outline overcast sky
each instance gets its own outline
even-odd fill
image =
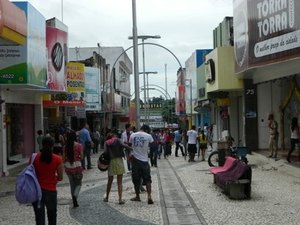
[[[213,47],[213,31],[226,16],[233,16],[232,0],[136,0],[137,24],[138,35],[160,35],[161,39],[150,39],[144,42],[154,42],[167,48],[176,55],[183,67],[186,61],[196,49],[209,49]],[[97,47],[97,43],[104,47],[116,46],[120,46],[125,49],[132,46],[132,40],[128,40],[128,36],[132,36],[132,0],[29,0],[30,3],[48,19],[55,17],[64,22],[68,26],[69,32],[69,47]],[[167,51],[162,48],[151,45],[145,45],[145,51],[146,71],[157,71],[158,75],[149,75],[149,84],[154,84],[159,85],[165,88],[165,64],[167,64],[167,88],[170,95],[174,98],[176,83],[176,72],[179,67],[179,65],[173,56]],[[139,70],[142,71],[142,60],[140,57],[139,62]],[[158,91],[154,91],[151,95],[157,96],[161,95]],[[129,50],[128,55],[132,59],[133,51]],[[142,57],[142,50],[140,46],[139,51],[139,56]],[[132,91],[134,91],[134,83],[132,82]],[[141,86],[143,80],[141,75],[140,80]]]

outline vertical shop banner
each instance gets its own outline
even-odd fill
[[[66,70],[67,56],[68,44],[67,42],[68,38],[68,33],[57,28],[46,26],[46,35],[47,43],[46,41],[48,52],[48,77],[47,81],[48,89],[53,90],[62,91],[66,91],[67,86],[66,83]]]
[[[76,101],[80,102],[85,101],[85,85],[84,68],[84,64],[80,63],[76,63],[70,62],[71,63],[67,63],[67,97],[68,95],[67,100],[70,101],[76,102]]]
[[[14,2],[14,4],[25,12],[27,19],[27,38],[24,44],[19,46],[15,45],[6,45],[0,46],[0,84],[27,84],[40,87],[46,87],[47,72],[46,45],[45,36],[46,38],[45,27],[45,18],[33,7],[27,2]]]
[[[131,126],[135,127],[136,125],[136,123],[137,119],[141,119],[139,118],[137,118],[136,110],[136,106],[134,102],[132,100],[130,103],[129,114],[129,118]]]
[[[89,111],[100,111],[101,107],[100,106],[100,90],[99,92],[100,86],[100,70],[97,68],[89,67],[85,67],[84,70],[85,78],[85,82],[86,102],[86,110]]]
[[[247,0],[234,0],[234,18],[235,30],[234,32],[236,60],[237,66],[237,72],[249,68],[257,67],[258,66],[296,58],[300,56],[300,1],[298,0]],[[248,56],[246,55],[248,47]]]
[[[184,115],[186,114],[185,97],[185,86],[183,85],[179,85],[178,88],[178,92],[177,90],[178,96],[178,101],[176,103],[176,111],[177,115]]]

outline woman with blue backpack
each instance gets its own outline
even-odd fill
[[[45,225],[45,208],[47,209],[48,225],[57,225],[57,183],[63,179],[62,158],[59,156],[53,153],[54,140],[50,137],[44,137],[42,141],[42,150],[37,154],[33,163],[38,181],[40,185],[42,192],[42,197],[41,202],[37,201],[32,204],[34,209],[35,215],[36,225]]]

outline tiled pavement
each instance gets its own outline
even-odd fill
[[[277,161],[268,158],[261,154],[253,153],[248,158],[253,171],[252,190],[252,200],[232,200],[225,196],[220,189],[213,184],[212,176],[208,171],[207,162],[201,162],[189,163],[181,157],[170,156],[168,160],[162,159],[158,161],[158,168],[152,169],[154,205],[148,205],[146,201],[146,194],[141,194],[142,202],[133,202],[129,200],[134,194],[129,174],[124,175],[124,198],[126,203],[122,205],[117,204],[117,196],[116,183],[114,182],[110,200],[107,204],[102,201],[106,183],[106,174],[95,169],[85,171],[82,190],[79,200],[80,207],[74,210],[71,206],[71,200],[67,176],[58,186],[58,224],[154,224],[207,224],[211,225],[216,224],[240,225],[245,224],[299,224],[300,218],[300,184],[299,161],[289,164],[283,158]],[[15,224],[30,225],[34,224],[33,211],[31,206],[20,205],[16,202],[13,194],[14,188],[14,177],[0,177],[0,225],[7,225]],[[95,165],[98,155],[93,155],[93,162]]]

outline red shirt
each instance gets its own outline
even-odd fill
[[[164,139],[165,143],[170,143],[172,140],[172,136],[168,133],[167,132],[164,136]]]
[[[75,142],[74,145],[73,152],[74,150],[74,160],[73,164],[70,164],[68,159],[67,158],[66,150],[64,148],[64,153],[66,157],[65,162],[65,170],[66,174],[81,174],[83,170],[81,163],[82,157],[81,159],[81,154],[83,151],[83,146],[79,143]]]
[[[48,164],[40,161],[41,153],[37,153],[37,154],[34,161],[34,165],[36,172],[36,174],[42,190],[52,191],[56,191],[57,178],[56,173],[57,168],[62,164],[62,158],[56,154],[52,154],[52,161]]]

